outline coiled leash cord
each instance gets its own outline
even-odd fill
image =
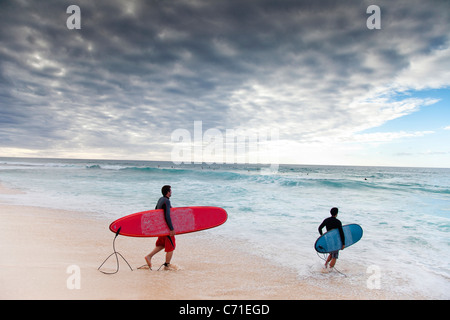
[[[117,252],[115,248],[115,241],[119,234],[121,229],[121,227],[119,227],[113,240],[113,253],[108,256],[98,268],[99,271],[105,274],[109,274],[109,275],[117,273],[119,270],[119,256],[126,262],[129,267],[131,271],[133,271],[132,267],[130,265],[121,253]],[[114,255],[115,255],[116,259],[116,263],[117,267],[116,266],[116,271],[112,272],[107,272],[100,270],[100,269],[107,260]]]

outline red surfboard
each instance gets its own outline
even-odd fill
[[[134,213],[118,219],[110,224],[109,229],[116,234],[120,228],[119,235],[135,237],[155,237],[169,235],[170,231],[165,220],[163,209],[158,209]],[[217,207],[179,207],[171,208],[171,218],[176,234],[181,234],[199,231],[216,227],[226,222],[227,218],[227,213],[224,209]]]

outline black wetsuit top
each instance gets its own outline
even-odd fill
[[[345,238],[344,233],[342,228],[342,224],[340,220],[339,220],[335,217],[330,217],[326,219],[325,219],[319,227],[318,230],[321,236],[322,234],[322,230],[325,226],[327,231],[338,228],[339,230],[340,235],[342,243],[343,244],[345,244]]]
[[[168,226],[171,231],[174,230],[171,219],[170,212],[171,204],[169,198],[168,198],[164,196],[159,199],[155,209],[163,209],[164,211],[164,215],[166,222]]]

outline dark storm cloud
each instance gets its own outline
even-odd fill
[[[66,26],[66,9],[74,1],[22,1],[4,1],[0,5],[0,82],[0,146],[63,150],[96,148],[169,150],[163,144],[170,141],[170,133],[177,128],[191,128],[194,120],[202,120],[204,128],[264,127],[279,126],[282,134],[303,139],[318,139],[318,132],[335,133],[364,128],[360,115],[347,107],[377,87],[388,87],[391,79],[409,67],[414,57],[430,54],[437,48],[448,46],[449,6],[446,1],[375,1],[383,10],[383,30],[369,31],[366,27],[366,8],[374,1],[236,1],[230,0],[156,1],[76,1],[81,10],[81,30],[68,30]],[[367,126],[375,126],[396,115],[395,109],[392,115],[373,119]],[[347,126],[340,125],[345,118]]]

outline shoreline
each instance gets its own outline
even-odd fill
[[[404,296],[352,286],[341,287],[331,279],[329,288],[299,279],[294,271],[286,267],[275,265],[268,259],[247,253],[243,249],[233,248],[233,244],[227,243],[228,239],[214,239],[214,231],[205,231],[200,235],[192,234],[178,235],[177,246],[172,262],[179,269],[175,271],[155,271],[164,261],[164,253],[157,254],[153,259],[154,270],[136,270],[145,263],[144,256],[154,248],[155,238],[135,238],[119,236],[115,241],[116,250],[126,258],[135,271],[131,271],[120,257],[120,269],[117,274],[105,275],[96,269],[113,252],[112,243],[115,235],[108,230],[110,221],[83,212],[10,204],[0,201],[0,245],[2,256],[0,263],[0,299],[97,299],[208,300],[274,300],[333,299],[416,299],[417,297]],[[112,256],[101,269],[108,272],[115,272],[116,262]],[[0,184],[0,194],[24,193],[19,190],[6,188]]]

